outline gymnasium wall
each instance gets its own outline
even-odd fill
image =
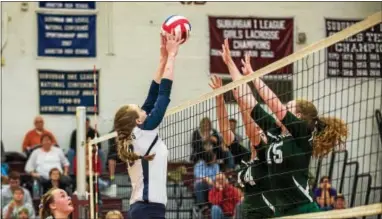
[[[8,34],[8,42],[3,54],[5,58],[5,64],[2,68],[1,86],[2,104],[1,108],[2,118],[1,134],[7,151],[20,151],[24,134],[33,127],[33,119],[39,112],[39,103],[37,69],[58,69],[68,70],[91,69],[95,63],[100,70],[100,110],[99,129],[102,135],[111,129],[113,115],[119,106],[126,103],[141,103],[146,95],[149,84],[158,62],[159,36],[160,25],[165,18],[172,14],[180,14],[189,18],[192,24],[192,38],[182,47],[177,59],[175,83],[173,89],[171,106],[177,105],[188,99],[195,98],[209,91],[208,82],[209,67],[208,28],[207,15],[222,15],[277,17],[294,17],[295,32],[305,32],[307,36],[307,42],[303,45],[295,45],[295,52],[307,45],[325,37],[324,18],[363,18],[381,9],[379,2],[263,2],[259,3],[245,2],[226,3],[210,2],[204,5],[183,5],[179,2],[163,3],[142,3],[123,2],[113,3],[97,2],[97,59],[58,59],[37,57],[37,28],[36,15],[37,3],[29,1],[29,9],[25,12],[20,11],[20,3],[8,2],[2,2],[2,11],[7,13],[10,18]],[[75,126],[75,116],[44,116],[46,128],[52,131],[56,136],[60,145],[66,150],[69,145],[70,135]],[[367,119],[365,129],[363,123],[353,129],[352,135],[358,135],[370,129],[376,130],[371,119]],[[324,100],[319,109],[326,111],[336,98]],[[365,107],[369,114],[382,103],[378,100]],[[186,144],[172,155],[178,157],[188,151],[190,145]],[[353,110],[348,117],[356,119],[365,114],[364,111]],[[364,141],[369,145],[378,144],[378,139],[366,137]],[[346,83],[354,83],[354,80],[340,79],[333,79],[347,87]],[[381,82],[372,82],[368,87],[373,90],[381,86]],[[357,88],[354,98],[363,98],[363,93]],[[323,69],[317,73],[321,78],[325,77]],[[351,156],[356,157],[357,147],[353,147],[354,151]],[[191,125],[198,126],[194,118]],[[325,92],[330,92],[330,88],[326,87]],[[184,141],[191,139],[184,136]],[[313,86],[307,89],[318,89]],[[338,95],[349,96],[348,94],[336,94]],[[305,82],[297,85],[303,86]]]

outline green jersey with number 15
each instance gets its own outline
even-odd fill
[[[311,133],[309,133],[306,123],[296,117],[288,111],[281,122],[288,130],[288,134],[281,134],[281,128],[277,126],[275,119],[269,114],[258,104],[252,110],[251,116],[267,135],[269,147],[266,152],[266,157],[271,185],[271,192],[274,197],[277,197],[275,205],[278,212],[282,213],[295,208],[299,206],[313,201],[309,188],[308,181],[309,165],[312,153],[311,138]]]

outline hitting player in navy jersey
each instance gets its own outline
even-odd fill
[[[129,219],[149,219],[153,218],[160,219],[165,219],[165,208],[167,201],[166,187],[167,179],[167,164],[168,150],[165,144],[158,135],[158,127],[163,119],[167,108],[170,102],[170,96],[174,74],[173,71],[175,58],[177,54],[179,47],[182,42],[180,35],[167,34],[165,38],[162,35],[161,48],[161,58],[160,65],[151,84],[148,96],[142,107],[134,104],[130,104],[123,106],[117,111],[114,121],[114,126],[117,133],[118,149],[118,156],[128,164],[128,171],[132,184],[132,191],[130,201],[130,208],[128,214]]]

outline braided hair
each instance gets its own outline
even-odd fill
[[[155,155],[140,156],[134,153],[132,145],[133,137],[132,131],[137,125],[136,121],[139,117],[138,113],[135,109],[128,105],[124,105],[117,112],[114,119],[114,127],[117,133],[117,145],[118,155],[121,160],[128,163],[132,163],[137,160],[142,158],[148,160],[152,160]]]

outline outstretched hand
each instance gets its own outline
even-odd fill
[[[228,39],[225,39],[224,42],[224,44],[222,44],[222,51],[219,51],[220,55],[222,56],[223,62],[227,65],[229,61],[233,60],[232,59],[229,46],[228,41]]]
[[[214,90],[219,88],[222,87],[222,79],[219,77],[215,75],[214,74],[211,78],[211,82],[209,84],[210,87]]]
[[[248,53],[245,54],[245,58],[244,60],[242,59],[241,61],[243,65],[242,69],[243,75],[247,75],[253,73],[253,69],[252,69],[250,57]]]
[[[171,34],[167,33],[166,34],[166,49],[169,56],[176,56],[178,52],[178,50],[180,46],[180,44],[182,44],[184,40],[181,37],[181,33],[176,33],[175,35],[173,30]]]

